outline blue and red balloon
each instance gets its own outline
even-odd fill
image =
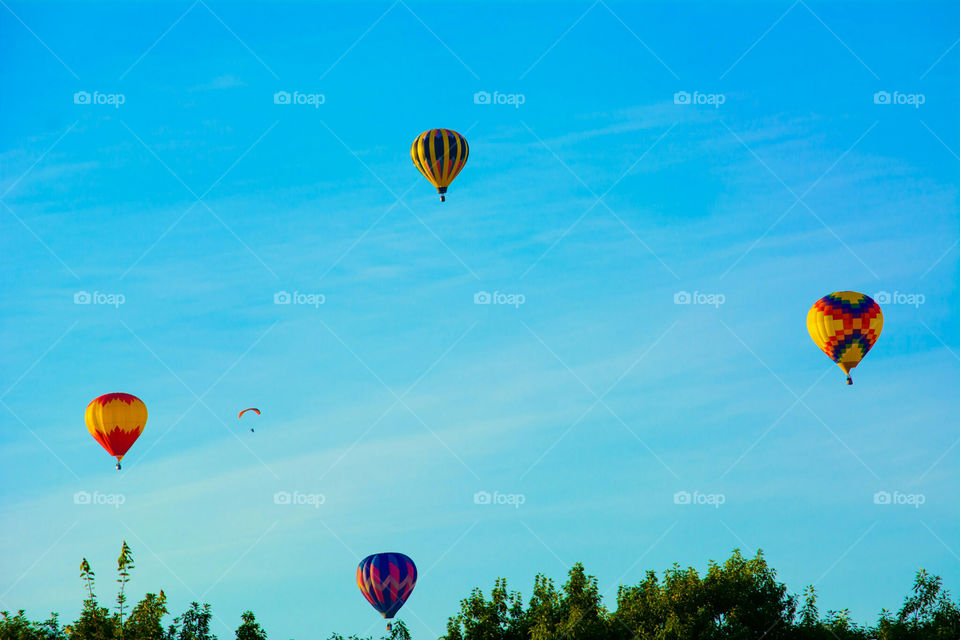
[[[412,559],[401,553],[381,553],[368,556],[358,566],[356,575],[359,589],[370,604],[388,620],[394,617],[413,591],[417,578],[417,569]],[[392,630],[392,625],[388,622],[387,631]]]

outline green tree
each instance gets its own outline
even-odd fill
[[[411,636],[408,629],[403,621],[396,621],[392,623],[392,631],[388,632],[388,635],[381,636],[381,640],[411,640]],[[327,640],[373,640],[372,636],[362,638],[356,635],[344,636],[334,632]]]
[[[94,587],[95,575],[90,566],[86,558],[84,557],[80,565],[81,571],[81,578],[84,584],[84,587],[87,591],[88,599],[95,600],[95,595],[93,591]]]
[[[816,604],[817,600],[816,592],[813,585],[808,585],[803,592],[804,604],[799,613],[798,627],[802,629],[813,629],[819,625],[819,612]]]
[[[596,577],[586,575],[583,565],[577,562],[568,572],[568,581],[564,584],[558,610],[559,618],[554,634],[558,632],[573,640],[586,640],[608,637],[609,620],[607,610],[603,605]]]
[[[478,588],[462,601],[459,613],[448,620],[445,640],[632,640],[792,640],[795,636],[796,597],[790,595],[760,552],[753,558],[745,558],[736,550],[723,564],[711,562],[703,577],[693,568],[682,568],[676,564],[665,571],[661,579],[651,570],[638,585],[620,587],[617,594],[617,609],[611,613],[603,604],[596,578],[588,575],[579,562],[570,569],[566,582],[560,590],[546,577],[537,574],[528,607],[523,608],[520,594],[508,592],[506,582],[498,578],[488,600]],[[840,614],[823,624],[817,619],[815,596],[805,614],[810,624],[830,628],[854,630],[854,626]]]
[[[210,632],[210,623],[212,616],[209,604],[204,604],[202,608],[197,602],[192,602],[187,611],[183,614],[174,619],[174,623],[170,629],[171,640],[216,640],[216,636]]]
[[[256,621],[254,614],[248,610],[241,614],[242,622],[236,631],[236,640],[267,640],[267,635]]]
[[[505,578],[496,579],[489,603],[484,597],[481,589],[474,589],[469,597],[461,601],[461,613],[448,622],[448,631],[454,630],[454,637],[469,640],[519,640],[525,636],[521,623],[522,617],[522,604],[519,593],[508,594]],[[458,627],[462,625],[464,630],[462,635]]]
[[[70,640],[116,640],[119,636],[119,626],[116,616],[111,616],[107,608],[101,607],[95,599],[89,597],[84,602],[79,618],[71,625],[67,627]]]
[[[848,608],[839,610],[829,610],[825,618],[821,624],[821,629],[825,629],[829,635],[820,636],[826,638],[835,638],[838,640],[868,640],[870,636],[869,629],[863,627],[852,621]]]
[[[121,639],[123,636],[123,618],[126,601],[125,590],[125,586],[129,582],[130,576],[129,570],[134,568],[134,564],[131,550],[124,539],[122,543],[121,553],[118,559],[118,576],[117,581],[120,585],[117,597],[117,607],[119,620],[119,624]]]
[[[921,568],[916,574],[911,596],[906,597],[903,605],[894,619],[886,610],[882,611],[878,624],[872,634],[880,640],[954,640],[960,637],[960,606],[950,599],[949,592],[943,589],[941,578],[930,574]]]
[[[608,615],[602,604],[596,579],[586,574],[582,565],[578,563],[570,570],[566,584],[558,591],[552,581],[542,575],[537,575],[529,605],[525,610],[519,592],[508,592],[506,580],[502,578],[496,580],[488,601],[480,589],[474,589],[468,598],[462,600],[460,613],[448,620],[446,640],[550,640],[561,637],[577,640],[589,640],[608,637],[609,624]]]
[[[59,618],[57,613],[51,613],[50,617],[45,621],[34,625],[41,640],[66,640],[67,636],[64,630],[59,623]]]
[[[516,621],[515,625],[519,630],[520,637],[538,639],[547,637],[558,627],[560,619],[560,603],[561,595],[555,586],[552,580],[541,574],[536,574],[534,581],[534,586],[526,613],[520,608],[512,611]],[[520,602],[520,597],[518,593],[515,601]],[[507,636],[503,640],[516,640]]]
[[[94,590],[95,575],[87,559],[83,558],[80,566],[82,580],[88,596],[84,601],[80,616],[72,625],[67,625],[65,629],[71,640],[114,640],[118,635],[118,624],[116,618],[110,615],[108,610],[98,604]]]
[[[667,608],[663,604],[661,586],[656,573],[651,569],[637,586],[619,586],[617,597],[617,611],[612,615],[613,623],[612,627],[617,638],[631,638],[634,634],[640,638],[654,638],[666,628]]]
[[[519,591],[510,592],[505,578],[496,579],[489,599],[477,588],[461,601],[459,613],[449,619],[444,640],[956,640],[960,637],[960,606],[943,587],[941,578],[919,569],[912,588],[896,615],[883,608],[874,626],[854,623],[848,609],[829,610],[821,617],[815,589],[809,585],[802,594],[802,607],[797,611],[798,597],[789,595],[761,554],[746,559],[736,550],[723,564],[711,562],[702,577],[695,569],[673,565],[660,576],[650,570],[637,585],[619,586],[615,611],[609,612],[603,604],[596,578],[588,575],[580,563],[573,566],[564,585],[559,588],[547,577],[538,573],[526,607]],[[82,611],[75,622],[62,628],[55,612],[44,622],[29,621],[22,609],[14,615],[0,610],[0,640],[217,640],[210,630],[211,605],[194,603],[165,630],[162,622],[168,612],[164,592],[148,593],[129,612],[125,591],[133,564],[132,551],[124,541],[118,563],[117,611],[112,613],[96,601],[94,572],[84,557],[80,566],[85,595]],[[267,640],[266,634],[250,611],[243,612],[235,640]],[[411,640],[410,632],[401,620],[380,640]],[[329,640],[370,640],[374,639],[333,634]]]
[[[123,626],[123,636],[129,640],[166,640],[167,636],[163,628],[162,619],[168,612],[166,605],[166,596],[162,590],[157,594],[147,593],[141,601],[133,607],[128,618]]]
[[[0,640],[66,640],[66,634],[59,624],[57,613],[52,613],[49,619],[41,623],[33,622],[26,618],[24,610],[19,610],[15,616],[10,616],[8,611],[0,611]]]
[[[711,562],[702,583],[703,597],[711,618],[711,631],[714,637],[742,640],[762,637],[771,640],[788,637],[796,608],[796,599],[788,594],[785,584],[777,582],[775,571],[768,565],[759,551],[753,559],[744,558],[737,549],[723,565]]]

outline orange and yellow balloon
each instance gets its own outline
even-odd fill
[[[469,155],[469,145],[462,135],[450,129],[431,129],[420,134],[413,142],[411,148],[411,157],[414,164],[420,172],[438,191],[441,201],[445,201],[445,194],[449,185],[463,168]]]
[[[143,431],[147,420],[147,407],[138,397],[125,393],[109,393],[96,398],[86,407],[85,418],[86,426],[93,437],[109,454],[117,459],[116,469],[121,469],[120,461]]]
[[[832,293],[818,300],[810,309],[807,316],[807,327],[812,339],[847,375],[847,385],[853,384],[850,371],[856,367],[877,341],[883,327],[883,316],[879,305],[870,297],[857,292],[843,291]]]

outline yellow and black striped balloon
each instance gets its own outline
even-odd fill
[[[441,201],[445,201],[446,189],[462,169],[466,162],[469,154],[469,147],[465,138],[455,131],[448,129],[431,129],[420,134],[414,141],[411,147],[411,156],[415,166],[436,188],[441,197]]]

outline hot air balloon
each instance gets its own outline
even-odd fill
[[[857,292],[844,291],[832,293],[818,300],[810,309],[807,316],[807,327],[812,339],[847,375],[847,385],[853,385],[850,371],[856,367],[873,346],[881,333],[883,322],[882,312],[878,304],[870,297]]]
[[[417,580],[417,569],[412,559],[401,553],[381,553],[368,556],[359,565],[356,572],[358,586],[367,601],[388,620],[393,618],[411,594]],[[388,622],[387,627],[388,632],[392,630],[392,623]]]
[[[251,411],[256,413],[257,415],[261,414],[260,410],[256,408],[249,408],[243,410],[239,412],[238,416],[238,420],[240,418],[246,413]],[[254,433],[254,431],[253,427],[249,430]]]
[[[423,176],[437,188],[441,201],[445,201],[445,195],[447,188],[463,168],[469,155],[469,147],[465,138],[455,131],[448,129],[431,129],[420,134],[414,141],[411,147],[411,156],[414,164]]]
[[[109,393],[96,398],[86,407],[85,418],[86,426],[93,437],[111,456],[115,456],[117,460],[116,469],[121,470],[121,460],[143,431],[147,420],[147,407],[138,397],[125,393]]]

